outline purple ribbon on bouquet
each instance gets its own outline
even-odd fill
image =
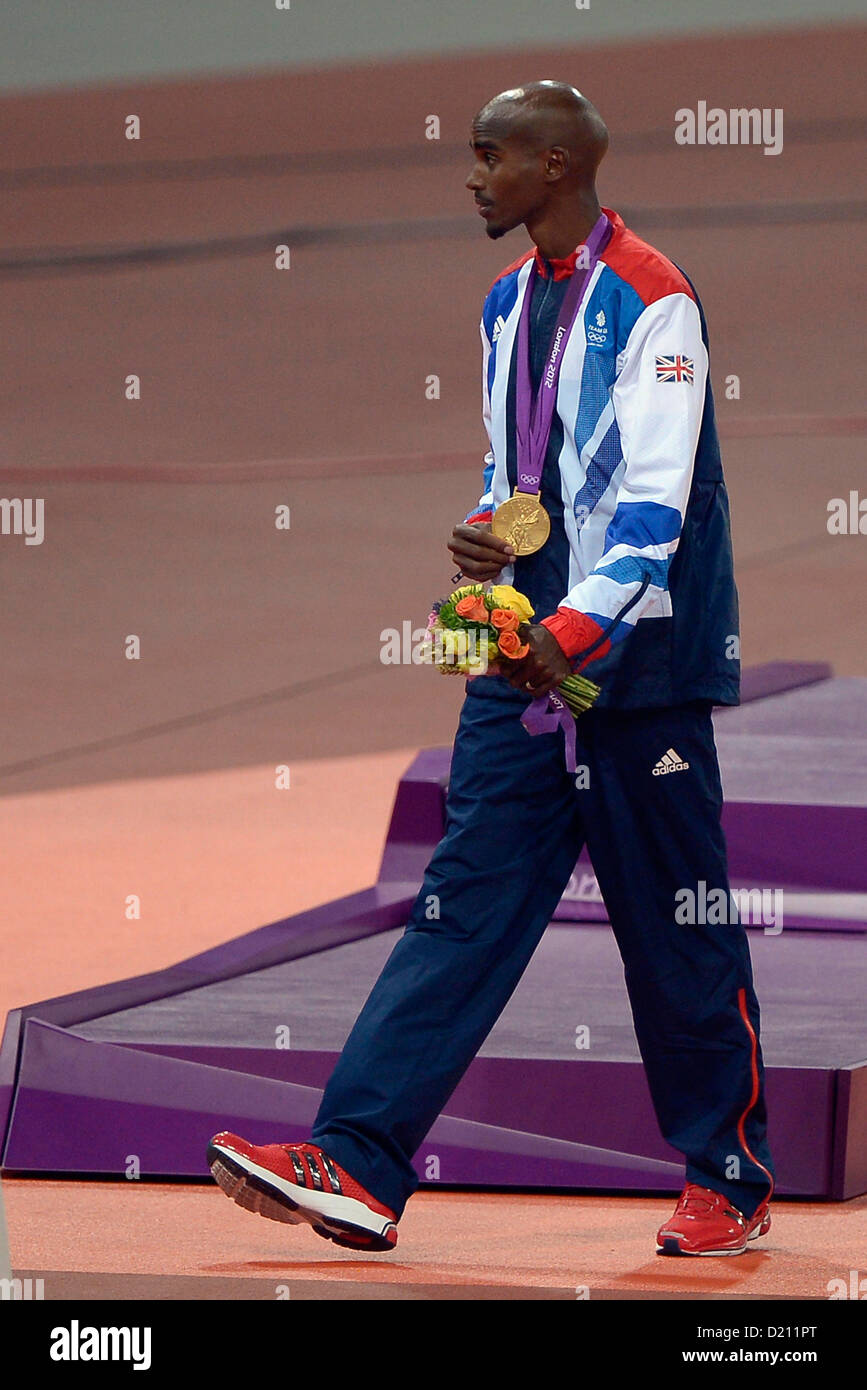
[[[553,691],[536,699],[526,708],[521,717],[521,723],[531,735],[549,732],[555,732],[558,727],[563,727],[565,737],[567,770],[573,774],[577,771],[575,719],[570,709],[559,695]]]

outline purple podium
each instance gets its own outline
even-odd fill
[[[30,1005],[9,1014],[0,1050],[0,1132],[3,1168],[25,1173],[123,1174],[134,1157],[143,1176],[206,1176],[206,1140],[219,1129],[234,1129],[260,1142],[306,1138],[328,1076],[367,993],[405,923],[433,849],[443,833],[449,750],[422,751],[399,782],[377,883],[363,891],[251,932],[161,971]],[[762,1011],[770,1129],[780,1194],[841,1199],[867,1189],[867,680],[833,679],[827,666],[766,666],[744,674],[744,704],[716,714],[732,885],[749,894],[782,894],[783,920],[758,918],[750,922],[752,955]],[[457,1185],[679,1191],[682,1160],[658,1135],[630,1018],[620,961],[588,861],[582,860],[518,989],[417,1155],[419,1177]]]

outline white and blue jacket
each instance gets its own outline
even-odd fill
[[[735,705],[739,700],[738,609],[733,573],[728,501],[722,471],[708,371],[708,342],[704,315],[691,283],[673,263],[630,231],[616,212],[606,209],[614,232],[596,267],[564,351],[540,497],[551,518],[551,535],[541,550],[506,567],[499,578],[523,592],[579,669],[578,654],[604,631],[587,673],[602,686],[599,706],[650,708],[700,699]],[[484,492],[467,520],[484,519],[512,493],[516,482],[515,355],[518,322],[534,259],[539,269],[530,314],[531,377],[537,388],[553,326],[577,255],[550,263],[532,249],[497,276],[487,296],[481,320],[483,415],[490,446],[484,462]],[[472,683],[477,694],[488,681],[503,678],[480,677]]]

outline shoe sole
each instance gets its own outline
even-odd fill
[[[736,1256],[747,1252],[748,1241],[753,1241],[766,1234],[770,1228],[771,1222],[768,1216],[759,1228],[749,1234],[743,1244],[729,1249],[693,1250],[686,1250],[682,1248],[678,1237],[672,1236],[666,1237],[661,1244],[657,1242],[656,1249],[657,1254],[669,1256],[700,1257],[717,1256]]]
[[[370,1212],[371,1216],[382,1222],[380,1229],[373,1229],[302,1203],[278,1186],[279,1180],[248,1160],[220,1146],[208,1145],[207,1160],[214,1180],[225,1194],[241,1207],[269,1219],[285,1224],[309,1224],[316,1233],[342,1247],[367,1252],[391,1251],[397,1243],[397,1230],[394,1222]],[[305,1196],[326,1204],[329,1197],[335,1202],[349,1203],[365,1212],[363,1204],[352,1199],[321,1193],[311,1193],[298,1188]]]

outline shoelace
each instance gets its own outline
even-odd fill
[[[715,1193],[712,1197],[708,1196],[706,1191],[695,1185],[689,1185],[685,1190],[678,1205],[678,1210],[683,1211],[694,1209],[705,1213],[713,1209],[718,1200]]]
[[[705,1215],[722,1203],[724,1214],[731,1216],[738,1221],[741,1225],[745,1224],[744,1219],[736,1209],[720,1194],[712,1193],[708,1194],[711,1190],[703,1190],[699,1185],[688,1185],[683,1194],[677,1208],[678,1212],[687,1212],[693,1209]]]

